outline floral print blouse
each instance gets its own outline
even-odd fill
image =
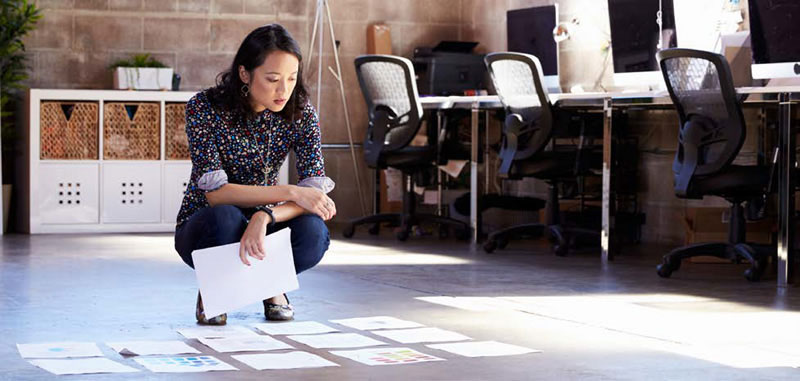
[[[294,149],[296,157],[296,167],[300,183],[319,188],[326,192],[333,188],[332,181],[325,176],[323,157],[321,151],[321,135],[317,113],[311,104],[306,105],[300,119],[291,123],[278,114],[265,110],[252,119],[245,121],[212,106],[205,91],[201,91],[188,101],[186,108],[186,128],[192,165],[191,175],[177,219],[177,227],[189,219],[196,211],[209,206],[204,193],[216,190],[228,183],[247,185],[269,186],[276,185],[280,167],[286,159],[290,149]]]

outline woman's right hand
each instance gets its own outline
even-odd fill
[[[309,212],[317,215],[324,220],[330,220],[336,213],[335,203],[324,193],[317,189],[309,187],[302,187],[296,186],[293,190],[294,195],[293,200],[296,204]]]

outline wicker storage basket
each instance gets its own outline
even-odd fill
[[[185,113],[186,103],[168,103],[165,107],[165,128],[166,160],[190,160],[188,141],[185,128]]]
[[[106,102],[104,108],[103,158],[107,160],[158,160],[160,156],[160,106],[156,103],[136,103]]]
[[[98,160],[98,136],[99,126],[98,103],[90,102],[71,102],[45,101],[40,104],[40,158],[58,160]]]

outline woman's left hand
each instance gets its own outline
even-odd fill
[[[257,212],[252,217],[241,239],[239,254],[240,258],[245,265],[250,266],[248,256],[261,260],[265,259],[265,254],[264,243],[267,230],[267,224],[270,217],[265,212]]]

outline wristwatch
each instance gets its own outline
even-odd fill
[[[256,206],[254,209],[257,211],[262,211],[268,214],[270,218],[270,222],[267,225],[268,228],[272,228],[275,224],[276,223],[273,211],[272,209],[266,206]]]

